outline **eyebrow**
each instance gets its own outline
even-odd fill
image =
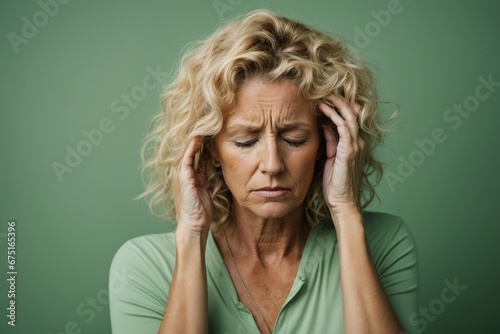
[[[238,130],[242,130],[250,132],[258,132],[262,127],[256,124],[249,122],[236,122],[227,126],[227,131],[232,132]],[[307,122],[296,121],[290,122],[283,125],[278,126],[278,131],[286,131],[295,130],[301,128],[309,129],[312,128],[311,124]]]

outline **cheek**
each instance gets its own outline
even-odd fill
[[[311,179],[314,172],[315,162],[315,155],[304,157],[300,159],[294,159],[289,168],[295,175],[295,179],[301,182],[308,181]]]
[[[299,156],[294,158],[291,162],[293,165],[294,170],[296,170],[298,175],[302,175],[301,181],[306,181],[306,179],[309,183],[312,179],[314,172],[319,152],[320,147],[319,142],[319,137],[309,149],[303,152]]]
[[[318,149],[311,149],[306,152],[302,152],[301,154],[290,157],[288,165],[290,171],[301,181],[311,178],[315,167],[318,153]]]
[[[241,190],[245,188],[252,176],[255,169],[254,166],[256,164],[252,164],[253,158],[249,156],[242,154],[237,154],[226,151],[221,160],[221,165],[224,178],[225,182],[233,194],[240,192]]]

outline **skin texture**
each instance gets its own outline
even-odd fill
[[[317,118],[313,113],[311,104],[300,98],[294,86],[285,81],[273,85],[273,89],[258,81],[254,80],[249,82],[241,88],[234,109],[228,118],[225,126],[215,140],[215,158],[220,161],[225,181],[233,196],[234,209],[239,219],[249,220],[255,225],[268,221],[288,220],[297,215],[301,216],[302,205],[312,179],[319,146],[319,135],[317,127]],[[280,187],[281,191],[272,191],[258,190],[267,187]]]
[[[330,211],[338,237],[345,333],[400,333],[402,329],[380,283],[369,254],[359,203],[359,177],[363,167],[359,158],[365,146],[359,135],[357,119],[362,108],[357,104],[349,105],[336,96],[328,99],[333,108],[321,102],[319,108],[337,127],[339,139],[326,126],[322,134],[318,129],[318,120],[312,109],[312,103],[301,98],[296,87],[286,81],[267,84],[254,79],[243,84],[237,95],[236,105],[228,117],[223,129],[216,137],[212,153],[220,163],[225,181],[233,196],[233,219],[226,224],[225,230],[240,272],[268,324],[273,327],[296,275],[309,229],[305,223],[304,200],[311,182],[316,161],[321,154],[326,154],[327,159],[324,167],[323,194]],[[175,201],[177,215],[176,248],[177,260],[164,318],[159,333],[207,333],[208,328],[205,247],[213,210],[205,186],[206,178],[193,169],[194,156],[200,146],[199,138],[189,144],[179,170]],[[213,235],[231,277],[239,298],[252,313],[261,333],[269,333],[240,283],[222,234],[218,232]],[[325,153],[319,151],[321,135],[326,139]]]

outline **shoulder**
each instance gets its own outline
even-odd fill
[[[365,232],[369,243],[377,244],[392,239],[397,236],[402,237],[413,238],[412,234],[408,226],[402,218],[398,216],[389,213],[369,211],[362,211]],[[315,227],[320,230],[334,230],[333,223],[330,217],[326,217],[319,222]]]
[[[363,215],[365,230],[368,240],[374,242],[378,240],[383,241],[383,240],[387,241],[397,236],[404,237],[413,238],[412,234],[408,226],[401,217],[388,213],[381,212],[365,211]]]
[[[123,243],[116,252],[111,263],[108,282],[109,288],[110,316],[113,333],[156,333],[163,317],[170,284],[172,279],[175,261],[174,232],[146,235],[133,238]]]
[[[366,238],[372,259],[377,270],[380,275],[391,272],[398,267],[410,267],[417,268],[417,254],[416,243],[412,233],[409,227],[401,217],[389,213],[369,211],[362,211]],[[336,241],[336,234],[330,217],[320,223],[318,227],[324,229],[333,229],[332,233],[327,233],[334,235],[332,240]]]
[[[147,256],[156,251],[168,251],[170,247],[172,251],[175,250],[174,245],[174,232],[167,232],[169,233],[152,234],[140,236],[127,240],[117,251],[113,260],[118,260],[122,258],[126,258],[130,256]]]
[[[113,257],[110,268],[110,275],[109,279],[110,283],[118,277],[129,287],[136,285],[147,285],[162,289],[172,277],[175,263],[175,253],[174,232],[167,232],[169,233],[153,234],[140,236],[128,240],[122,244]]]
[[[372,260],[380,279],[380,281],[400,321],[407,330],[411,327],[408,324],[418,305],[419,273],[419,269],[417,249],[415,240],[409,226],[402,218],[392,214],[377,212],[364,212],[364,218],[365,232],[371,255]]]
[[[392,214],[380,212],[364,212],[363,216],[367,241],[368,242],[372,258],[379,274],[382,274],[387,271],[391,271],[397,264],[401,267],[416,267],[417,261],[417,252],[415,239],[409,227],[401,217]]]
[[[174,232],[170,232],[168,233],[152,234],[140,236],[127,240],[117,251],[113,259],[113,264],[125,261],[131,263],[135,260],[149,261],[154,260],[160,255],[166,259],[168,259],[169,255],[175,255],[174,238]]]
[[[170,262],[170,260],[175,259],[175,253],[174,232],[167,232],[169,233],[152,234],[140,236],[128,240],[121,245],[115,254],[112,261],[112,267],[115,267],[119,265],[138,266],[142,266],[147,263],[162,261]]]

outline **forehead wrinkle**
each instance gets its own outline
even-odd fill
[[[304,99],[300,93],[297,86],[292,83],[285,80],[280,81],[269,84],[256,79],[251,79],[243,84],[237,91],[236,96],[235,104],[225,120],[224,128],[230,128],[233,133],[241,130],[259,132],[266,128],[270,131],[288,130],[289,128],[300,127],[297,122],[302,121],[302,126],[307,126],[311,121],[311,116],[314,114],[312,101]],[[310,112],[312,115],[304,115]]]
[[[263,101],[258,101],[254,107],[253,103],[242,105],[244,106],[240,109],[238,104],[227,123],[227,129],[242,129],[253,132],[260,130],[266,125],[272,129],[281,130],[291,130],[303,127],[307,128],[312,126],[308,122],[301,120],[297,120],[297,113],[309,112],[310,104],[300,101],[278,100],[279,104],[277,107],[273,102]]]

